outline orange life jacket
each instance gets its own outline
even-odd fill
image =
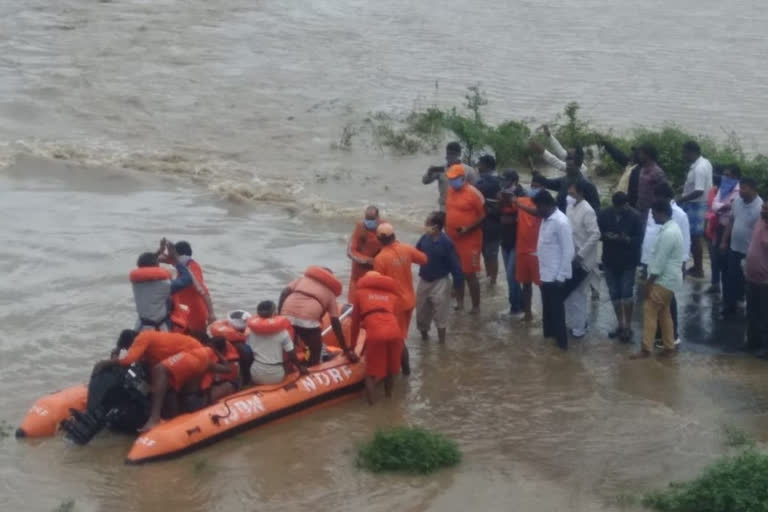
[[[187,267],[193,278],[193,284],[177,292],[174,297],[179,303],[187,305],[189,309],[189,328],[194,331],[205,332],[207,325],[207,321],[209,314],[204,296],[209,294],[204,282],[202,270],[199,264],[194,260],[189,259]]]
[[[170,331],[175,332],[187,332],[189,310],[174,299],[169,301],[171,274],[167,269],[157,266],[152,267],[140,267],[130,271],[129,278],[133,286],[136,303],[137,313],[139,317],[139,328],[149,326],[153,327],[158,330],[170,319]]]
[[[367,272],[357,283],[356,301],[359,308],[357,312],[362,326],[366,331],[368,340],[372,342],[385,341],[404,338],[395,313],[397,309],[397,303],[399,299],[397,283],[392,278],[382,275],[377,272]]]
[[[224,337],[229,343],[244,343],[246,340],[247,333],[243,331],[239,331],[230,324],[228,320],[222,319],[223,320],[218,320],[210,325],[209,329],[211,336],[218,337]]]
[[[323,268],[318,266],[309,266],[305,272],[305,277],[318,281],[332,291],[336,297],[341,295],[343,288],[342,284],[334,275],[334,274]]]
[[[293,326],[288,318],[281,316],[276,316],[268,318],[264,318],[257,316],[252,316],[248,321],[248,330],[255,334],[270,335],[285,330],[290,334],[292,339],[294,335]]]

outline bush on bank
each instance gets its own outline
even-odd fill
[[[664,512],[768,512],[768,455],[762,454],[752,447],[735,456],[722,458],[709,467],[697,478],[688,482],[670,484],[668,489],[646,495],[641,501],[644,506]]]
[[[373,472],[391,471],[427,474],[441,468],[458,464],[461,460],[461,454],[457,444],[441,435],[418,428],[406,427],[398,427],[387,430],[377,431],[372,440],[364,444],[358,450],[357,465]]]
[[[499,167],[527,165],[531,154],[528,143],[531,137],[545,143],[542,132],[533,130],[526,120],[507,120],[497,125],[486,123],[483,111],[488,103],[484,94],[477,85],[468,88],[462,108],[441,109],[433,107],[412,112],[401,122],[395,123],[387,116],[379,115],[367,120],[377,145],[400,155],[414,154],[423,151],[435,151],[449,137],[458,139],[466,150],[465,155],[469,161],[474,161],[481,152],[489,151],[495,154]],[[581,117],[579,104],[574,102],[565,106],[563,113],[549,124],[551,130],[565,147],[579,144],[588,148],[587,155],[597,174],[604,175],[620,174],[624,169],[610,159],[599,143],[608,140],[628,154],[632,146],[644,143],[652,143],[660,153],[659,163],[673,182],[678,186],[684,182],[689,166],[682,158],[682,144],[693,139],[701,145],[703,154],[717,167],[728,164],[738,164],[744,175],[757,179],[764,190],[768,191],[768,155],[747,155],[733,132],[721,143],[711,137],[689,132],[672,122],[656,128],[641,127],[633,129],[622,135],[598,129]]]

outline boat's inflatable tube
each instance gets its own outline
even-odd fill
[[[297,373],[289,374],[282,383],[272,386],[259,386],[250,388],[225,398],[215,404],[192,413],[181,415],[157,426],[137,439],[126,457],[127,463],[143,463],[178,456],[226,437],[294,413],[325,404],[359,393],[362,389],[366,369],[362,360],[351,364],[345,355],[340,354],[334,359],[312,368],[309,375],[301,376]],[[361,351],[364,342],[362,335],[357,344]]]
[[[36,401],[30,409],[16,432],[16,437],[45,437],[54,435],[58,429],[61,422],[70,417],[70,409],[85,411],[87,403],[87,386],[79,385],[43,397]]]

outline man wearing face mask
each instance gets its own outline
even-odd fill
[[[483,244],[483,233],[481,228],[486,215],[484,197],[475,187],[467,182],[464,167],[457,164],[450,167],[446,174],[450,187],[446,196],[446,232],[453,241],[457,251],[469,290],[472,303],[472,314],[478,313],[480,304],[480,287],[477,274],[481,269],[481,256]],[[457,291],[457,310],[464,310],[464,287]]]
[[[367,272],[373,269],[374,258],[381,248],[381,245],[376,235],[376,230],[381,222],[378,208],[375,206],[368,206],[365,211],[363,220],[357,223],[348,243],[347,254],[352,263],[348,296],[350,304],[354,302],[354,296],[357,281]]]
[[[452,142],[446,145],[446,166],[433,166],[428,169],[422,179],[422,184],[427,185],[437,181],[438,185],[439,197],[438,203],[441,211],[445,211],[446,205],[446,196],[449,186],[446,174],[447,170],[452,166],[458,164],[464,168],[466,178],[469,183],[474,185],[477,181],[478,177],[476,171],[470,166],[466,165],[461,162],[461,156],[462,152],[461,145],[457,142]]]
[[[191,245],[185,241],[181,241],[174,244],[167,242],[167,255],[161,261],[184,266],[188,269],[191,277],[191,283],[176,294],[175,298],[178,303],[186,305],[189,309],[188,324],[189,331],[193,333],[205,333],[208,325],[216,320],[210,295],[204,281],[202,268],[192,257]]]
[[[568,202],[568,190],[571,184],[575,182],[580,182],[584,189],[584,198],[592,207],[595,212],[599,212],[600,206],[600,200],[598,192],[595,186],[588,180],[584,176],[581,171],[584,160],[584,154],[583,149],[579,146],[567,150],[565,157],[565,176],[553,179],[545,178],[543,182],[546,188],[557,192],[557,199],[558,208],[565,213]],[[533,150],[538,151],[543,154],[544,148],[539,144],[532,140],[530,145]]]

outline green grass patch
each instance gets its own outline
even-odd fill
[[[641,500],[644,506],[664,512],[768,512],[768,456],[751,448],[735,456],[721,458],[695,479],[685,483],[673,483],[665,490],[648,494]]]
[[[358,466],[373,472],[391,471],[413,473],[427,474],[444,467],[456,465],[461,461],[462,457],[457,444],[441,435],[420,428],[408,427],[398,427],[387,430],[378,430],[372,440],[362,445],[359,449],[357,459]]]

